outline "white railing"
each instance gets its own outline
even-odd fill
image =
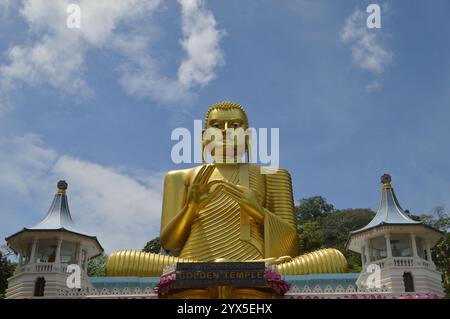
[[[420,259],[419,264],[422,266],[426,268],[432,269],[433,268],[433,264],[426,260],[421,260]]]
[[[34,264],[34,272],[53,272],[57,269],[55,268],[54,267],[54,263],[38,263]]]
[[[415,267],[414,258],[410,257],[395,257],[393,258],[394,266],[397,267],[403,267],[401,268],[408,267]]]
[[[68,264],[63,264],[44,262],[39,262],[41,263],[36,263],[21,265],[17,266],[15,270],[15,274],[26,272],[49,273],[66,273],[67,271]]]
[[[375,264],[379,266],[381,270],[382,269],[389,266],[394,267],[401,268],[422,267],[430,269],[434,269],[434,264],[431,262],[426,260],[419,257],[415,258],[413,257],[393,257],[391,258],[384,258],[382,259],[369,262],[369,264]]]

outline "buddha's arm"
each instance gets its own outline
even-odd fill
[[[292,184],[290,175],[286,170],[280,169],[274,174],[266,174],[266,204],[264,220],[265,258],[272,257],[289,256],[293,257],[298,255],[298,238],[294,204],[292,190]]]
[[[161,244],[164,249],[174,252],[179,252],[182,248],[189,234],[191,225],[196,213],[196,211],[193,206],[186,203],[189,174],[190,170],[181,170],[179,171],[170,172],[165,176],[164,185],[163,202],[162,211],[160,235]]]

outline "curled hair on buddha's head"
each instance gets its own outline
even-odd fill
[[[211,106],[208,110],[206,114],[205,119],[204,128],[207,129],[209,118],[212,111],[217,110],[225,111],[230,110],[238,110],[242,113],[244,122],[244,130],[249,129],[249,123],[248,119],[247,114],[243,106],[237,103],[229,101],[222,101]],[[245,152],[247,155],[247,161],[252,163],[251,139],[251,135],[245,137]],[[202,137],[202,162],[205,163],[205,142]]]
[[[222,101],[211,106],[208,110],[206,114],[204,126],[206,129],[210,114],[213,110],[237,110],[241,111],[244,117],[244,127],[248,129],[249,125],[248,118],[245,110],[242,105],[239,104],[234,102],[228,101]]]

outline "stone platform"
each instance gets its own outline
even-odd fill
[[[343,273],[339,274],[320,274],[302,275],[284,276],[284,279],[290,284],[290,288],[284,297],[289,299],[312,298],[344,298],[358,293],[356,283],[359,273]],[[160,283],[160,277],[89,277],[91,287],[83,289],[79,291],[67,292],[62,291],[60,297],[67,298],[135,298],[158,299],[158,296],[154,289]],[[379,292],[377,296],[383,296],[390,295],[385,292]]]

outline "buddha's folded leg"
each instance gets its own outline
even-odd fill
[[[106,272],[108,276],[122,276],[147,277],[160,276],[164,268],[168,265],[174,264],[178,262],[193,262],[193,260],[171,256],[157,254],[131,250],[123,250],[111,254],[106,265]]]
[[[348,272],[348,265],[345,257],[339,250],[330,248],[328,249],[322,249],[296,257],[290,261],[276,265],[278,271],[284,275],[295,275],[321,273],[343,273]]]

